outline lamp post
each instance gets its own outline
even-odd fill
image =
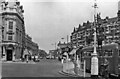
[[[92,58],[91,58],[91,77],[95,78],[98,77],[98,57],[97,57],[97,50],[96,50],[96,46],[98,45],[96,43],[97,43],[96,25],[98,25],[96,24],[97,22],[96,21],[98,21],[96,20],[96,9],[97,9],[97,3],[95,2],[93,7],[94,7],[94,52],[92,53]],[[96,1],[96,0],[95,0]]]

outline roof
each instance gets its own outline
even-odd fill
[[[111,18],[107,17],[105,19],[101,19],[100,18],[99,23],[104,23],[102,24],[107,23],[113,23],[118,21],[118,18],[116,17]]]

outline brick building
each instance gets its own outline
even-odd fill
[[[72,32],[70,37],[71,39],[72,46],[81,47],[79,46],[84,46],[93,45],[93,40],[89,41],[91,40],[87,41],[85,41],[89,39],[88,38],[90,39],[91,38],[92,40],[93,36],[93,28],[92,30],[93,23],[92,23],[88,21],[86,22],[88,23],[83,23],[83,25],[81,25],[79,24],[78,28],[74,28],[73,32]]]
[[[107,17],[103,19],[101,19],[99,13],[97,16],[97,24],[98,24],[96,28],[97,28],[97,42],[101,37],[102,41],[103,39],[102,44],[118,43],[119,43],[120,39],[120,24],[119,19],[120,13],[118,10],[118,16],[116,17],[111,18]],[[88,46],[93,46],[94,39],[93,39],[94,37],[93,32],[94,34],[93,27],[94,27],[92,22],[87,21],[87,23],[83,23],[83,25],[79,25],[79,26],[78,28],[74,28],[73,32],[71,34],[71,43],[76,46],[78,47],[81,46],[85,47]]]

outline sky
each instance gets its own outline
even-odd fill
[[[94,9],[92,6],[94,5],[94,0],[19,0],[23,6],[24,10],[25,24],[26,33],[31,36],[33,41],[37,43],[38,43],[40,49],[42,49],[46,51],[47,52],[52,49],[55,49],[55,43],[58,43],[59,41],[66,42],[67,40],[67,35],[69,35],[69,38],[71,34],[74,28],[74,27],[78,27],[78,25],[89,20],[89,21],[93,21]],[[97,0],[98,7],[97,12],[99,12],[101,13],[101,17],[104,18],[107,16],[111,17],[115,17],[117,16],[118,6],[118,1],[120,0]],[[61,38],[65,38],[66,39],[61,39]],[[70,37],[69,40],[70,42]]]

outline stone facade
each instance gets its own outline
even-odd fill
[[[2,32],[2,56],[4,60],[13,61],[11,60],[20,59],[21,57],[21,53],[23,52],[25,44],[25,34],[24,19],[23,15],[24,9],[23,11],[23,6],[22,6],[19,4],[21,3],[16,0],[12,1],[14,0],[10,1],[8,0],[7,2],[3,0],[2,5],[1,3],[2,7],[2,27],[3,25]]]
[[[20,5],[20,2],[16,0],[3,0],[1,4],[2,11],[0,12],[2,12],[0,16],[2,17],[2,58],[3,60],[12,61],[19,59],[21,59],[22,58],[24,54],[24,50],[27,49],[33,51],[30,53],[34,53],[37,52],[38,48],[38,45],[32,41],[32,38],[28,36],[25,32],[24,16],[23,15],[24,12],[23,7],[24,6]]]

